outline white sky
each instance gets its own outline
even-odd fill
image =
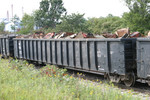
[[[77,12],[82,14],[85,13],[85,17],[98,17],[102,16],[104,17],[108,15],[108,14],[112,14],[116,16],[120,16],[124,13],[122,12],[128,12],[128,8],[125,5],[124,0],[63,0],[65,8],[67,9],[68,14],[74,13],[78,13]],[[13,3],[13,14],[17,14],[20,17],[22,17],[22,7],[24,8],[24,12],[29,14],[33,12],[35,10],[39,8],[39,2],[42,0],[0,0],[0,18],[6,18],[7,16],[7,11],[9,11],[9,16],[11,17],[12,15],[11,10],[11,6]]]

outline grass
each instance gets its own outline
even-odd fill
[[[133,96],[131,91],[126,93],[121,93],[120,89],[115,89],[113,85],[114,84],[107,85],[109,84],[105,84],[100,81],[100,82],[96,84],[93,82],[85,81],[79,78],[75,78],[71,76],[66,73],[66,69],[60,69],[54,66],[47,65],[46,67],[39,69],[34,68],[33,64],[29,64],[25,61],[13,60],[9,61],[11,60],[2,60],[4,59],[0,60],[0,100],[141,100],[142,98],[134,96]]]

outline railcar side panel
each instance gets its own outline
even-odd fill
[[[137,42],[137,75],[139,78],[143,78],[146,79],[150,78],[150,39],[138,39]]]
[[[49,40],[45,39],[14,39],[14,44],[16,49],[14,53],[16,57],[21,58],[23,57],[25,59],[36,61],[49,63],[50,64],[66,66],[69,68],[72,68],[86,70],[99,73],[99,72],[106,73],[111,73],[115,74],[124,75],[126,74],[126,67],[127,65],[125,59],[126,56],[125,51],[126,42],[123,41],[127,41],[129,40],[113,39],[82,39],[78,40],[74,39],[72,40],[60,39],[53,39]],[[22,46],[21,48],[22,48],[21,52],[18,52],[18,46],[21,42]],[[22,56],[17,56],[20,55]]]

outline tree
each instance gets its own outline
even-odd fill
[[[86,19],[84,18],[84,14],[78,14],[72,13],[74,14],[64,16],[61,18],[61,22],[58,26],[57,24],[57,28],[56,26],[57,31],[74,32],[74,33],[82,31],[87,32],[86,23]]]
[[[23,19],[22,17],[21,25],[22,27],[20,31],[18,32],[21,34],[27,34],[31,32],[32,30],[33,32],[34,26],[34,17],[32,15],[24,14]]]
[[[0,25],[0,32],[4,32],[5,27],[5,23],[3,22],[1,22]]]
[[[20,21],[19,17],[16,15],[12,18],[11,23],[12,21],[11,29],[14,30],[15,33],[18,27],[19,27]]]
[[[53,28],[55,27],[57,23],[59,23],[60,18],[62,15],[62,14],[66,12],[66,10],[63,6],[63,1],[61,0],[43,0],[40,2],[40,6],[39,10],[35,11],[35,22],[38,27],[44,27],[48,28],[49,27]]]
[[[150,1],[148,0],[125,0],[126,3],[130,11],[129,13],[124,13],[123,18],[125,19],[125,23],[127,23],[127,25],[131,30],[132,31],[138,31],[142,33],[144,33],[146,31],[150,30],[150,4],[149,6]]]
[[[107,33],[111,33],[117,30],[118,29],[125,27],[127,27],[123,24],[124,22],[125,21],[121,18],[116,16],[114,16],[110,14],[106,17],[94,18],[92,18],[88,19],[87,23],[88,27],[88,29],[91,33],[98,34]]]

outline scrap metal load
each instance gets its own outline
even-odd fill
[[[127,28],[122,28],[124,29],[120,29],[115,32],[115,34],[110,34],[108,33],[102,35],[106,38],[131,38],[144,37],[141,33],[137,32],[130,33],[130,30]]]
[[[69,39],[84,38],[95,38],[95,36],[93,34],[80,32],[81,33],[74,33],[66,32],[56,33],[54,32],[45,34],[42,32],[36,32],[32,35],[25,35],[15,37],[17,38],[29,38],[44,39],[61,39],[61,38],[65,39]]]
[[[18,36],[15,38],[28,38],[33,39],[31,38],[42,39],[59,39],[63,38],[64,39],[79,39],[83,38],[81,39],[88,38],[96,38],[100,39],[101,38],[132,38],[143,37],[143,35],[141,33],[137,32],[130,33],[130,30],[127,28],[122,28],[124,29],[120,29],[115,32],[115,34],[109,33],[105,33],[101,35],[96,35],[94,34],[81,32],[79,33],[64,32],[56,33],[55,32],[44,34],[43,32],[39,31],[40,32],[35,32],[35,33],[31,35],[26,35]]]

